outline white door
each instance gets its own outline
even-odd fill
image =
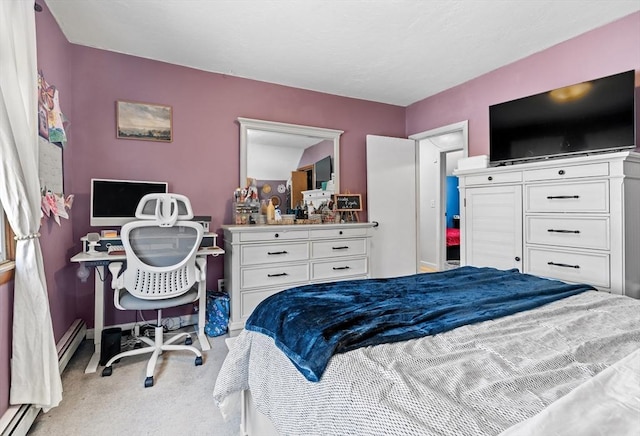
[[[416,144],[414,140],[371,135],[367,135],[367,202],[368,218],[370,222],[377,222],[378,226],[374,227],[371,242],[371,276],[375,278],[393,277],[417,273],[417,244],[416,169]]]

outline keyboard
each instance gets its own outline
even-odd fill
[[[111,245],[107,247],[107,250],[108,254],[113,255],[118,255],[125,254],[124,246],[120,245]]]

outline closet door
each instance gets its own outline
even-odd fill
[[[517,268],[523,272],[522,254],[523,250],[522,231],[522,186],[507,185],[485,187],[469,188],[465,189],[465,244],[463,244],[465,257],[463,261],[465,265],[482,266],[488,266],[503,269]]]
[[[408,139],[367,135],[367,204],[368,218],[370,222],[377,222],[378,226],[373,229],[371,243],[370,271],[373,278],[382,278],[413,274],[417,273],[417,245],[416,148],[415,141]]]

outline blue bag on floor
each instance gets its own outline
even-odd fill
[[[205,333],[210,337],[224,335],[228,331],[229,313],[229,297],[227,293],[214,291],[207,291]]]

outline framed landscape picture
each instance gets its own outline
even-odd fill
[[[172,142],[172,106],[128,101],[116,101],[116,110],[117,138],[124,139],[146,140],[164,142]]]

